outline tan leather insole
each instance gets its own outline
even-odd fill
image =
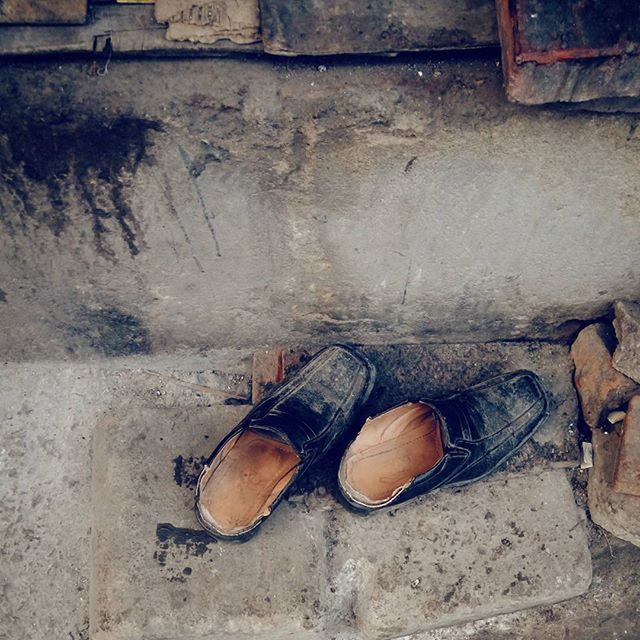
[[[295,474],[300,458],[291,446],[284,442],[259,432],[247,430],[231,441],[220,451],[201,480],[198,507],[203,518],[212,523],[222,534],[236,534],[248,529],[262,516],[269,513],[271,505],[286,487]]]
[[[345,489],[358,500],[366,504],[380,504],[389,500],[416,477],[434,467],[444,455],[439,419],[431,407],[422,403],[406,403],[367,421],[344,455],[340,470],[341,481]]]

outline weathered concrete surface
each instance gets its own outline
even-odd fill
[[[640,547],[640,496],[618,493],[613,490],[613,478],[617,455],[620,443],[620,434],[619,429],[608,434],[596,429],[593,434],[594,460],[594,467],[590,470],[589,477],[588,494],[589,500],[588,504],[592,520],[607,531],[620,538]]]
[[[175,416],[177,433],[186,428],[179,417],[192,414],[202,426],[209,426],[210,411],[232,421],[231,411],[240,413],[246,408],[220,405],[226,398],[215,393],[212,398],[197,385],[203,382],[214,390],[237,394],[251,370],[251,352],[231,351],[169,357],[142,357],[104,360],[94,367],[60,363],[5,365],[0,380],[0,397],[6,417],[0,427],[2,458],[0,491],[3,510],[0,521],[2,589],[0,609],[0,638],[35,640],[50,635],[78,640],[88,640],[87,576],[89,560],[88,482],[90,429],[99,419],[98,413],[121,413],[132,422],[136,414],[126,408],[133,405],[143,415]],[[632,637],[640,633],[637,604],[640,593],[637,574],[640,569],[640,550],[589,525],[595,573],[589,592],[564,604],[544,605],[529,610],[423,634],[420,640],[510,640],[514,637],[529,637],[535,640],[594,640],[604,637]],[[217,545],[202,547],[202,538],[175,537],[169,529],[161,529],[159,538],[152,527],[151,536],[137,541],[149,545],[144,559],[153,575],[138,595],[145,598],[152,588],[188,588],[190,578],[198,575],[192,560],[216,559],[222,548],[242,551],[254,543],[266,544],[270,536],[268,527],[248,546]],[[267,525],[277,531],[307,522],[309,534],[322,518],[322,536],[330,534],[332,500],[321,491],[290,498]],[[198,463],[185,447],[171,456],[183,456],[178,465],[168,458],[167,496],[183,509],[184,520],[174,519],[174,525],[191,523],[191,491]],[[135,510],[120,510],[113,524],[128,529],[150,505],[137,504]],[[341,615],[350,613],[346,588],[336,596],[330,592],[323,604]],[[296,617],[303,625],[317,624],[315,599],[311,601],[310,612]],[[460,346],[460,357],[469,361],[480,353],[471,345]],[[134,484],[144,495],[153,493],[139,472]],[[40,537],[36,545],[27,539],[18,519]],[[209,438],[190,443],[208,451],[214,444],[211,430]],[[56,450],[55,472],[40,463],[51,463],[47,450]],[[428,557],[425,547],[412,551],[410,560]],[[154,424],[146,434],[150,448],[163,444],[151,440]],[[32,495],[44,497],[34,509],[29,505]],[[418,503],[407,507],[416,513],[429,507]],[[399,574],[406,570],[403,550],[399,557]],[[133,444],[133,451],[144,451],[143,441]],[[585,487],[576,484],[576,495],[580,500]],[[247,607],[240,597],[234,613]],[[55,490],[45,489],[43,472]],[[404,353],[408,367],[419,364]],[[125,550],[131,539],[123,536],[121,543]],[[520,492],[524,505],[530,496],[527,492]],[[126,615],[143,617],[135,608]],[[268,612],[268,601],[256,613]],[[337,596],[347,609],[337,609]],[[388,524],[396,519],[380,513]],[[521,543],[514,536],[512,549]],[[168,506],[159,502],[158,513]],[[295,548],[297,541],[286,539]],[[427,588],[422,579],[418,588]],[[224,594],[224,585],[215,586]],[[479,375],[475,369],[467,376]],[[327,615],[328,626],[334,620]],[[182,573],[189,566],[193,572]]]
[[[45,637],[88,640],[89,610],[88,606],[90,551],[89,539],[91,526],[90,451],[94,427],[102,413],[134,398],[137,406],[205,407],[216,402],[223,402],[242,388],[242,377],[250,374],[250,354],[228,351],[204,356],[190,355],[169,359],[156,358],[114,359],[93,366],[53,363],[27,364],[2,364],[0,372],[0,639],[5,640],[40,640]],[[206,383],[207,392],[193,380]],[[227,373],[215,376],[213,370]]]
[[[356,518],[341,510],[336,510],[330,531],[334,566],[339,570],[337,580],[350,580],[350,606],[354,614],[354,627],[366,638],[393,638],[419,631],[571,598],[585,592],[591,581],[591,560],[587,546],[582,513],[574,506],[572,490],[562,471],[541,474],[510,474],[457,491],[442,490],[425,497],[420,503],[371,518]]]
[[[40,640],[46,637],[87,639],[88,619],[89,535],[91,525],[90,504],[90,450],[92,431],[103,401],[104,377],[97,369],[84,366],[20,366],[4,364],[1,368],[0,387],[0,639],[5,640]]]
[[[505,104],[496,58],[443,61],[418,58],[393,62],[328,64],[326,71],[304,63],[231,60],[111,62],[108,75],[92,78],[81,63],[4,66],[0,71],[2,185],[0,189],[0,282],[3,323],[13,329],[0,335],[0,350],[10,359],[85,357],[126,353],[132,343],[138,352],[165,352],[181,347],[254,346],[271,342],[347,339],[374,342],[456,339],[475,340],[550,334],[564,321],[601,315],[614,299],[637,299],[640,283],[637,181],[640,137],[632,116],[532,109]]]
[[[632,638],[640,637],[640,618],[637,605],[640,588],[637,577],[640,566],[640,550],[632,545],[607,534],[592,526],[591,546],[594,576],[590,590],[583,595],[564,602],[504,615],[410,636],[409,640],[512,640],[524,638],[534,640],[592,640]]]

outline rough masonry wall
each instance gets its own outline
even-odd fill
[[[103,356],[227,346],[254,346],[272,342],[355,340],[364,342],[470,340],[552,336],[564,322],[602,315],[615,298],[640,298],[640,135],[636,117],[514,106],[505,101],[496,57],[454,60],[415,58],[362,64],[357,61],[311,63],[244,59],[112,61],[105,76],[89,75],[87,63],[5,65],[0,70],[0,352],[5,360]]]

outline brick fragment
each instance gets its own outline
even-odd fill
[[[613,355],[613,367],[636,382],[640,384],[640,303],[626,302],[617,302],[614,307],[615,317],[613,324],[618,342],[616,349]]]
[[[593,428],[599,427],[604,421],[608,412],[617,409],[626,404],[632,396],[640,394],[640,385],[615,369],[612,364],[612,353],[615,346],[615,336],[610,326],[603,323],[591,324],[581,331],[571,347],[571,353],[575,366],[574,383],[578,391],[584,418],[588,425]]]
[[[623,428],[613,480],[613,488],[616,492],[640,496],[640,396],[634,396],[629,403],[623,426]]]

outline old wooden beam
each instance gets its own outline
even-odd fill
[[[26,24],[83,23],[87,15],[87,0],[1,0],[0,5],[0,24]]]
[[[212,44],[168,41],[165,37],[166,26],[155,21],[153,5],[114,5],[93,5],[86,25],[74,26],[0,26],[0,55],[54,54],[69,53],[90,53],[103,50],[108,38],[114,55],[122,54],[177,55],[222,55],[232,53],[248,53],[263,52],[260,44],[237,44],[225,39]]]
[[[404,51],[440,50],[495,46],[498,42],[494,0],[435,0],[370,0],[366,3],[359,0],[296,0],[260,0],[261,19],[265,52],[282,55],[318,55],[388,53]]]

